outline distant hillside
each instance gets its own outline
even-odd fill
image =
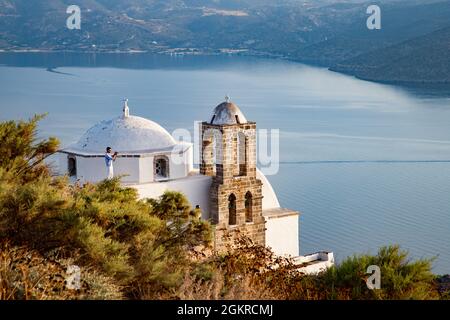
[[[278,1],[276,6],[272,5],[272,1],[248,0],[112,0],[82,0],[76,1],[82,11],[82,23],[81,30],[69,30],[65,27],[68,15],[65,11],[72,1],[62,0],[30,1],[26,0],[0,0],[0,49],[9,50],[39,49],[48,50],[90,50],[94,47],[98,50],[110,51],[119,50],[138,50],[161,51],[162,49],[187,47],[201,49],[214,49],[227,48],[257,50],[283,49],[284,44],[292,46],[307,41],[311,34],[320,34],[308,10],[318,5],[309,5],[307,1],[298,2],[294,0]],[[316,3],[329,3],[325,0],[320,0]]]
[[[330,70],[351,74],[363,79],[386,82],[437,82],[450,83],[450,28],[445,28],[417,38],[384,48],[373,51],[339,63],[331,68]]]
[[[336,64],[379,49],[384,48],[410,40],[450,26],[450,1],[435,2],[430,1],[399,3],[386,3],[381,6],[382,30],[367,30],[366,25],[367,14],[357,6],[348,4],[346,10],[341,3],[337,12],[341,15],[337,20],[339,24],[334,35],[328,35],[325,39],[307,45],[297,50],[294,55],[297,60],[306,62],[319,63],[326,66],[332,66]],[[331,12],[331,7],[338,7],[336,5],[327,7]],[[346,25],[343,20],[347,20]]]
[[[19,0],[0,0],[0,50],[9,51],[43,50],[54,51],[90,51],[101,52],[144,51],[158,53],[202,54],[232,52],[243,54],[282,57],[301,62],[331,67],[335,70],[379,81],[393,81],[398,78],[404,81],[441,81],[445,79],[446,61],[439,52],[445,51],[445,30],[450,27],[450,0],[376,0],[382,10],[382,30],[367,30],[366,24],[367,16],[366,9],[374,1],[364,0],[144,0],[77,0],[82,12],[81,30],[70,30],[66,29],[66,7],[74,2],[70,0],[49,0],[41,1]],[[397,61],[395,66],[388,66],[384,61]],[[442,64],[442,68],[431,66],[426,62]],[[417,57],[416,64],[407,64],[412,58]],[[426,35],[440,40],[421,38]],[[399,57],[407,57],[408,61],[402,61]],[[412,68],[406,72],[403,68]]]

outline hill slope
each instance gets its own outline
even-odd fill
[[[77,2],[82,11],[82,30],[67,30],[66,25],[67,14],[65,10],[73,1],[63,0],[31,1],[27,0],[0,0],[0,50],[10,51],[35,49],[57,51],[65,50],[107,52],[138,50],[161,53],[177,50],[182,52],[215,53],[230,49],[257,55],[279,56],[302,62],[326,66],[339,71],[378,81],[445,81],[448,63],[443,53],[446,49],[446,28],[450,28],[450,0],[381,0],[377,1],[382,9],[382,30],[369,31],[366,26],[368,0],[281,0],[277,1],[261,0],[81,0]]]
[[[450,83],[450,28],[445,28],[426,35],[391,46],[373,51],[339,63],[331,68],[330,70],[351,74],[363,79],[386,82],[437,82]]]

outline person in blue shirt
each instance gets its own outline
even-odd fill
[[[117,156],[118,153],[116,151],[113,155],[111,147],[107,147],[106,150],[105,158],[105,162],[107,169],[107,179],[113,179],[114,176],[113,163],[116,160]]]

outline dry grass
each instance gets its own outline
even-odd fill
[[[120,288],[114,285],[110,279],[93,270],[82,269],[82,275],[81,288],[78,290],[72,290],[67,288],[66,283],[67,274],[66,272],[68,261],[57,261],[44,257],[35,251],[29,250],[24,247],[12,247],[3,243],[0,247],[0,300],[57,300],[80,299],[122,299]]]
[[[274,292],[269,288],[261,283],[255,276],[248,275],[244,276],[238,276],[236,280],[231,285],[227,285],[227,282],[224,276],[224,272],[220,271],[215,273],[211,279],[207,281],[195,279],[194,277],[187,275],[186,276],[183,283],[176,293],[177,298],[184,300],[273,300],[278,298]]]

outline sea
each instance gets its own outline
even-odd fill
[[[355,254],[375,254],[381,246],[397,244],[410,253],[411,259],[434,258],[433,271],[438,274],[450,273],[450,85],[424,85],[404,86],[373,83],[320,68],[289,61],[234,55],[208,56],[176,56],[147,54],[53,53],[30,53],[0,53],[0,120],[27,119],[36,114],[48,113],[39,126],[39,137],[58,136],[64,147],[75,142],[86,130],[99,121],[116,117],[122,113],[122,99],[129,98],[130,113],[156,121],[172,133],[179,129],[194,131],[195,121],[210,120],[214,108],[228,95],[241,109],[247,119],[256,122],[258,128],[278,133],[279,144],[270,147],[270,155],[277,155],[275,169],[268,170],[268,177],[282,206],[300,211],[300,246],[302,254],[325,250],[333,251],[338,262]]]

